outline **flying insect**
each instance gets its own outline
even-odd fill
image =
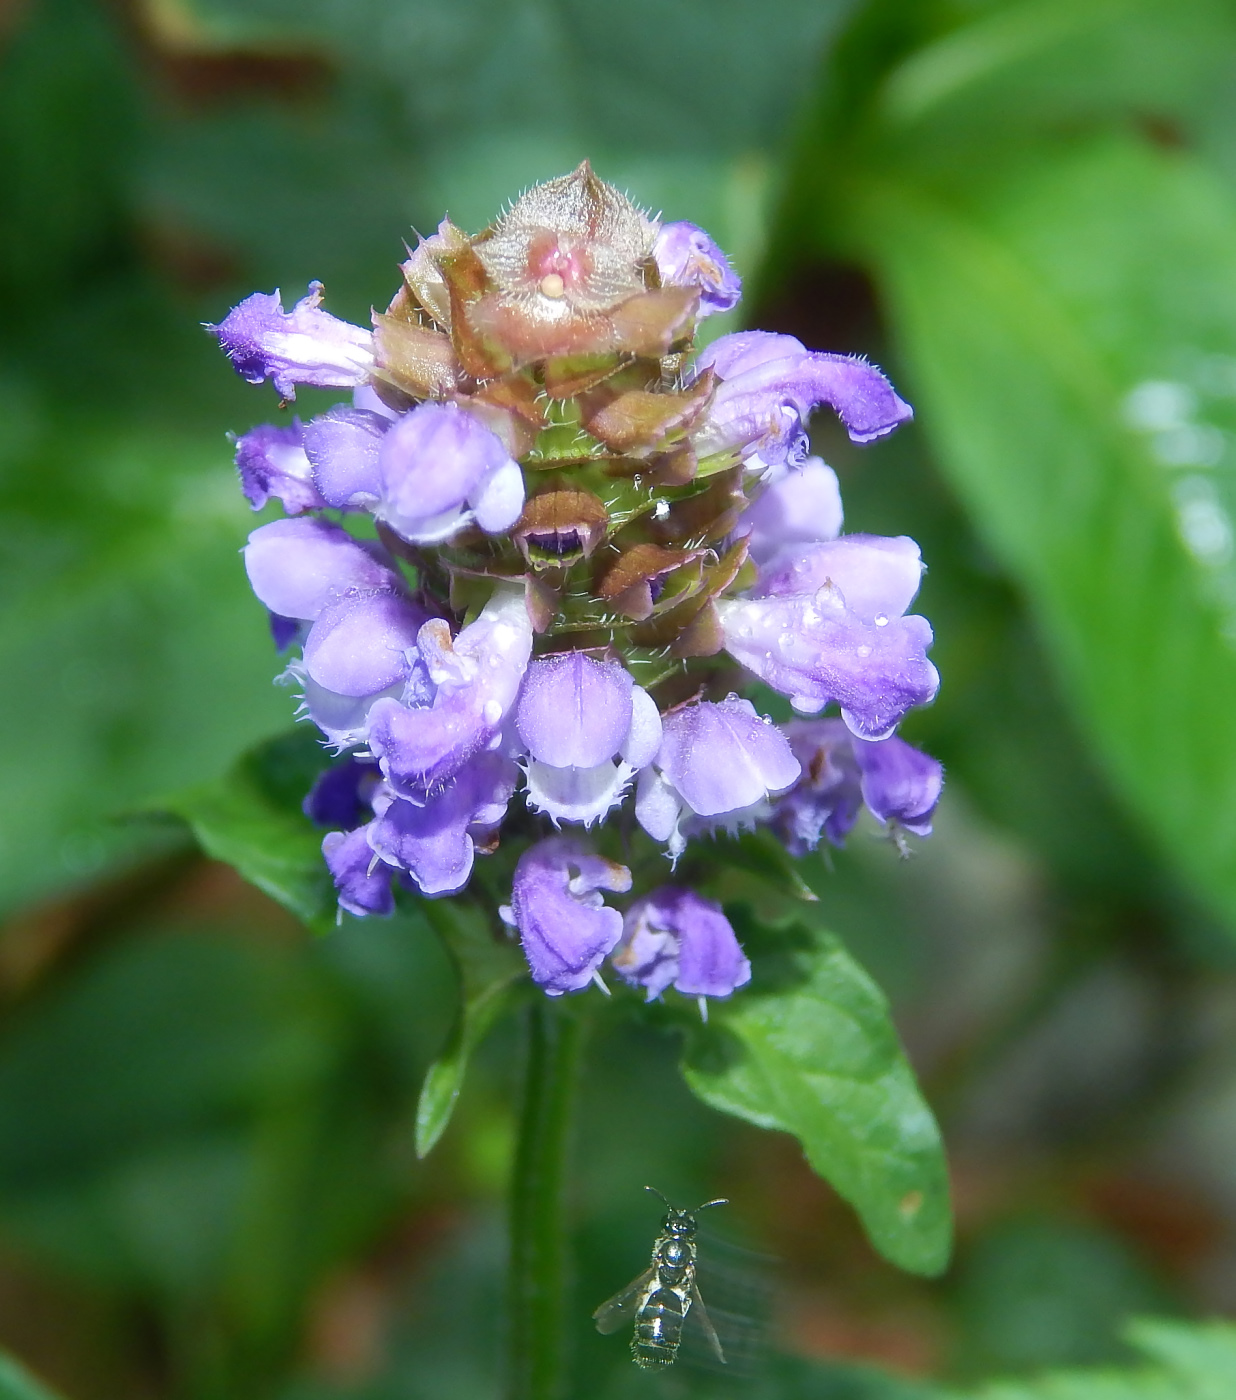
[[[602,1305],[593,1314],[599,1332],[608,1336],[630,1321],[635,1322],[630,1354],[636,1365],[649,1370],[673,1365],[678,1353],[686,1317],[693,1309],[709,1346],[721,1365],[727,1361],[696,1284],[696,1212],[728,1203],[725,1199],[711,1200],[691,1211],[677,1209],[654,1187],[645,1187],[663,1201],[668,1209],[653,1245],[650,1267]]]

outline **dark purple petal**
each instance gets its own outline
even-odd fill
[[[758,715],[751,702],[733,697],[719,703],[701,702],[664,715],[662,741],[656,762],[666,781],[672,785],[694,813],[701,816],[715,816],[743,809],[792,784],[799,776],[799,765],[782,733],[766,719]]]
[[[522,589],[511,588],[499,590],[477,619],[452,639],[446,623],[435,619],[423,626],[416,645],[435,689],[432,702],[411,708],[393,699],[378,700],[370,713],[369,742],[387,780],[398,793],[413,797],[452,776],[470,757],[493,742],[516,700],[531,652],[532,632]]]
[[[392,870],[376,857],[367,840],[367,827],[359,827],[349,833],[331,832],[324,837],[322,845],[323,857],[336,885],[340,908],[358,917],[369,915],[387,916],[395,912],[391,886]]]
[[[939,762],[894,735],[877,743],[854,739],[853,749],[862,778],[862,795],[867,806],[881,822],[894,822],[917,835],[928,836],[932,829],[931,819],[942,789],[943,771]]]
[[[305,428],[303,443],[315,486],[325,504],[340,509],[370,505],[379,500],[381,489],[378,456],[382,438],[389,425],[389,419],[378,414],[340,405],[313,419]]]
[[[794,787],[776,800],[771,824],[791,854],[800,857],[816,849],[823,838],[840,847],[857,819],[862,804],[861,775],[855,756],[855,741],[842,719],[827,719],[791,722],[782,727],[802,768],[802,777]]]
[[[270,378],[283,399],[295,399],[295,385],[302,384],[325,388],[350,388],[366,382],[373,368],[373,333],[342,321],[319,309],[323,294],[322,283],[313,282],[308,293],[289,313],[283,311],[280,293],[252,295],[235,307],[219,325],[208,325],[239,374],[253,384]]]
[[[561,836],[542,841],[525,852],[516,866],[510,913],[519,933],[534,981],[552,996],[584,988],[622,935],[622,914],[604,905],[600,890],[623,892],[631,887],[630,871],[592,852],[583,843]]]
[[[653,249],[653,254],[663,286],[687,286],[697,288],[701,293],[697,320],[732,309],[741,298],[742,282],[731,267],[725,255],[705,231],[692,223],[680,221],[663,225],[657,235]]]
[[[303,803],[303,811],[310,820],[319,826],[351,830],[369,819],[371,815],[370,799],[379,776],[376,764],[349,755],[319,775]]]
[[[257,597],[268,609],[284,618],[315,620],[325,606],[351,592],[397,588],[401,580],[386,552],[376,543],[358,541],[340,527],[318,518],[276,520],[253,531],[243,552],[249,580]]]
[[[380,592],[346,597],[323,608],[310,631],[304,647],[303,664],[305,672],[316,685],[339,696],[360,697],[375,695],[407,679],[413,665],[409,655],[425,622],[425,612],[401,594]]]
[[[301,632],[303,624],[301,620],[282,616],[268,610],[268,617],[271,637],[277,651],[283,652],[296,641]]]
[[[466,886],[473,866],[476,842],[500,825],[518,778],[518,767],[498,753],[482,753],[472,760],[448,784],[426,795],[420,804],[400,797],[387,789],[375,798],[376,820],[367,828],[370,847],[388,864],[407,873],[422,895],[436,896],[454,893]]]
[[[729,653],[769,685],[789,697],[797,710],[811,714],[836,701],[850,730],[864,739],[886,738],[910,709],[933,700],[939,685],[938,673],[925,654],[933,641],[930,625],[919,616],[889,618],[883,625],[865,622],[848,613],[838,591],[821,588],[818,593],[723,603],[718,608]]]
[[[761,572],[752,597],[774,597],[815,594],[822,589],[838,592],[847,612],[862,621],[883,626],[885,621],[904,615],[918,592],[924,568],[918,545],[908,537],[886,537],[856,534],[808,546],[783,550]]]
[[[632,723],[632,677],[619,662],[597,660],[578,651],[534,661],[529,668],[516,714],[516,728],[534,758],[555,767],[593,768],[614,757],[625,742]]]
[[[800,467],[791,467],[760,494],[741,516],[734,536],[747,538],[750,557],[758,563],[764,563],[786,547],[832,540],[840,533],[844,516],[836,473],[819,458],[811,458]]]
[[[491,534],[509,529],[519,517],[524,503],[523,473],[499,438],[466,410],[453,403],[428,402],[419,405],[393,423],[382,440],[378,456],[382,498],[375,512],[406,540],[421,544],[440,543],[474,521]]]
[[[312,482],[309,460],[303,446],[303,425],[296,419],[287,426],[261,425],[236,439],[235,462],[243,493],[254,511],[262,509],[272,496],[280,500],[288,515],[297,515],[307,510],[320,509],[326,504]]]
[[[684,996],[726,997],[750,980],[751,969],[733,929],[719,906],[686,888],[666,886],[635,902],[625,917],[622,943],[612,956],[613,966],[628,983],[646,988],[650,1001],[671,985]]]

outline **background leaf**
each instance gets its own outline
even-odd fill
[[[772,972],[773,988],[767,986],[768,970],[742,996],[717,1006],[708,1025],[692,1032],[683,1069],[690,1087],[709,1105],[765,1128],[782,1130],[798,1137],[811,1167],[856,1208],[875,1248],[901,1267],[920,1273],[937,1273],[948,1261],[951,1234],[947,1176],[939,1132],[902,1053],[883,995],[834,937],[819,935]]]

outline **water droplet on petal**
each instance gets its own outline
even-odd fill
[[[485,723],[492,725],[497,723],[501,720],[503,711],[502,706],[498,700],[492,699],[485,703],[483,710],[483,716]],[[860,655],[862,650],[860,647]]]
[[[883,627],[887,625],[889,620],[887,616],[883,614],[879,614],[874,617],[874,624],[878,627]]]

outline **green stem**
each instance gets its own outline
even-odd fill
[[[584,1025],[574,1009],[558,1008],[539,996],[528,1012],[528,1043],[525,1090],[514,1168],[511,1205],[509,1349],[508,1400],[556,1400],[563,1394],[565,1373],[564,1323],[565,1317],[566,1226],[565,1185]]]

